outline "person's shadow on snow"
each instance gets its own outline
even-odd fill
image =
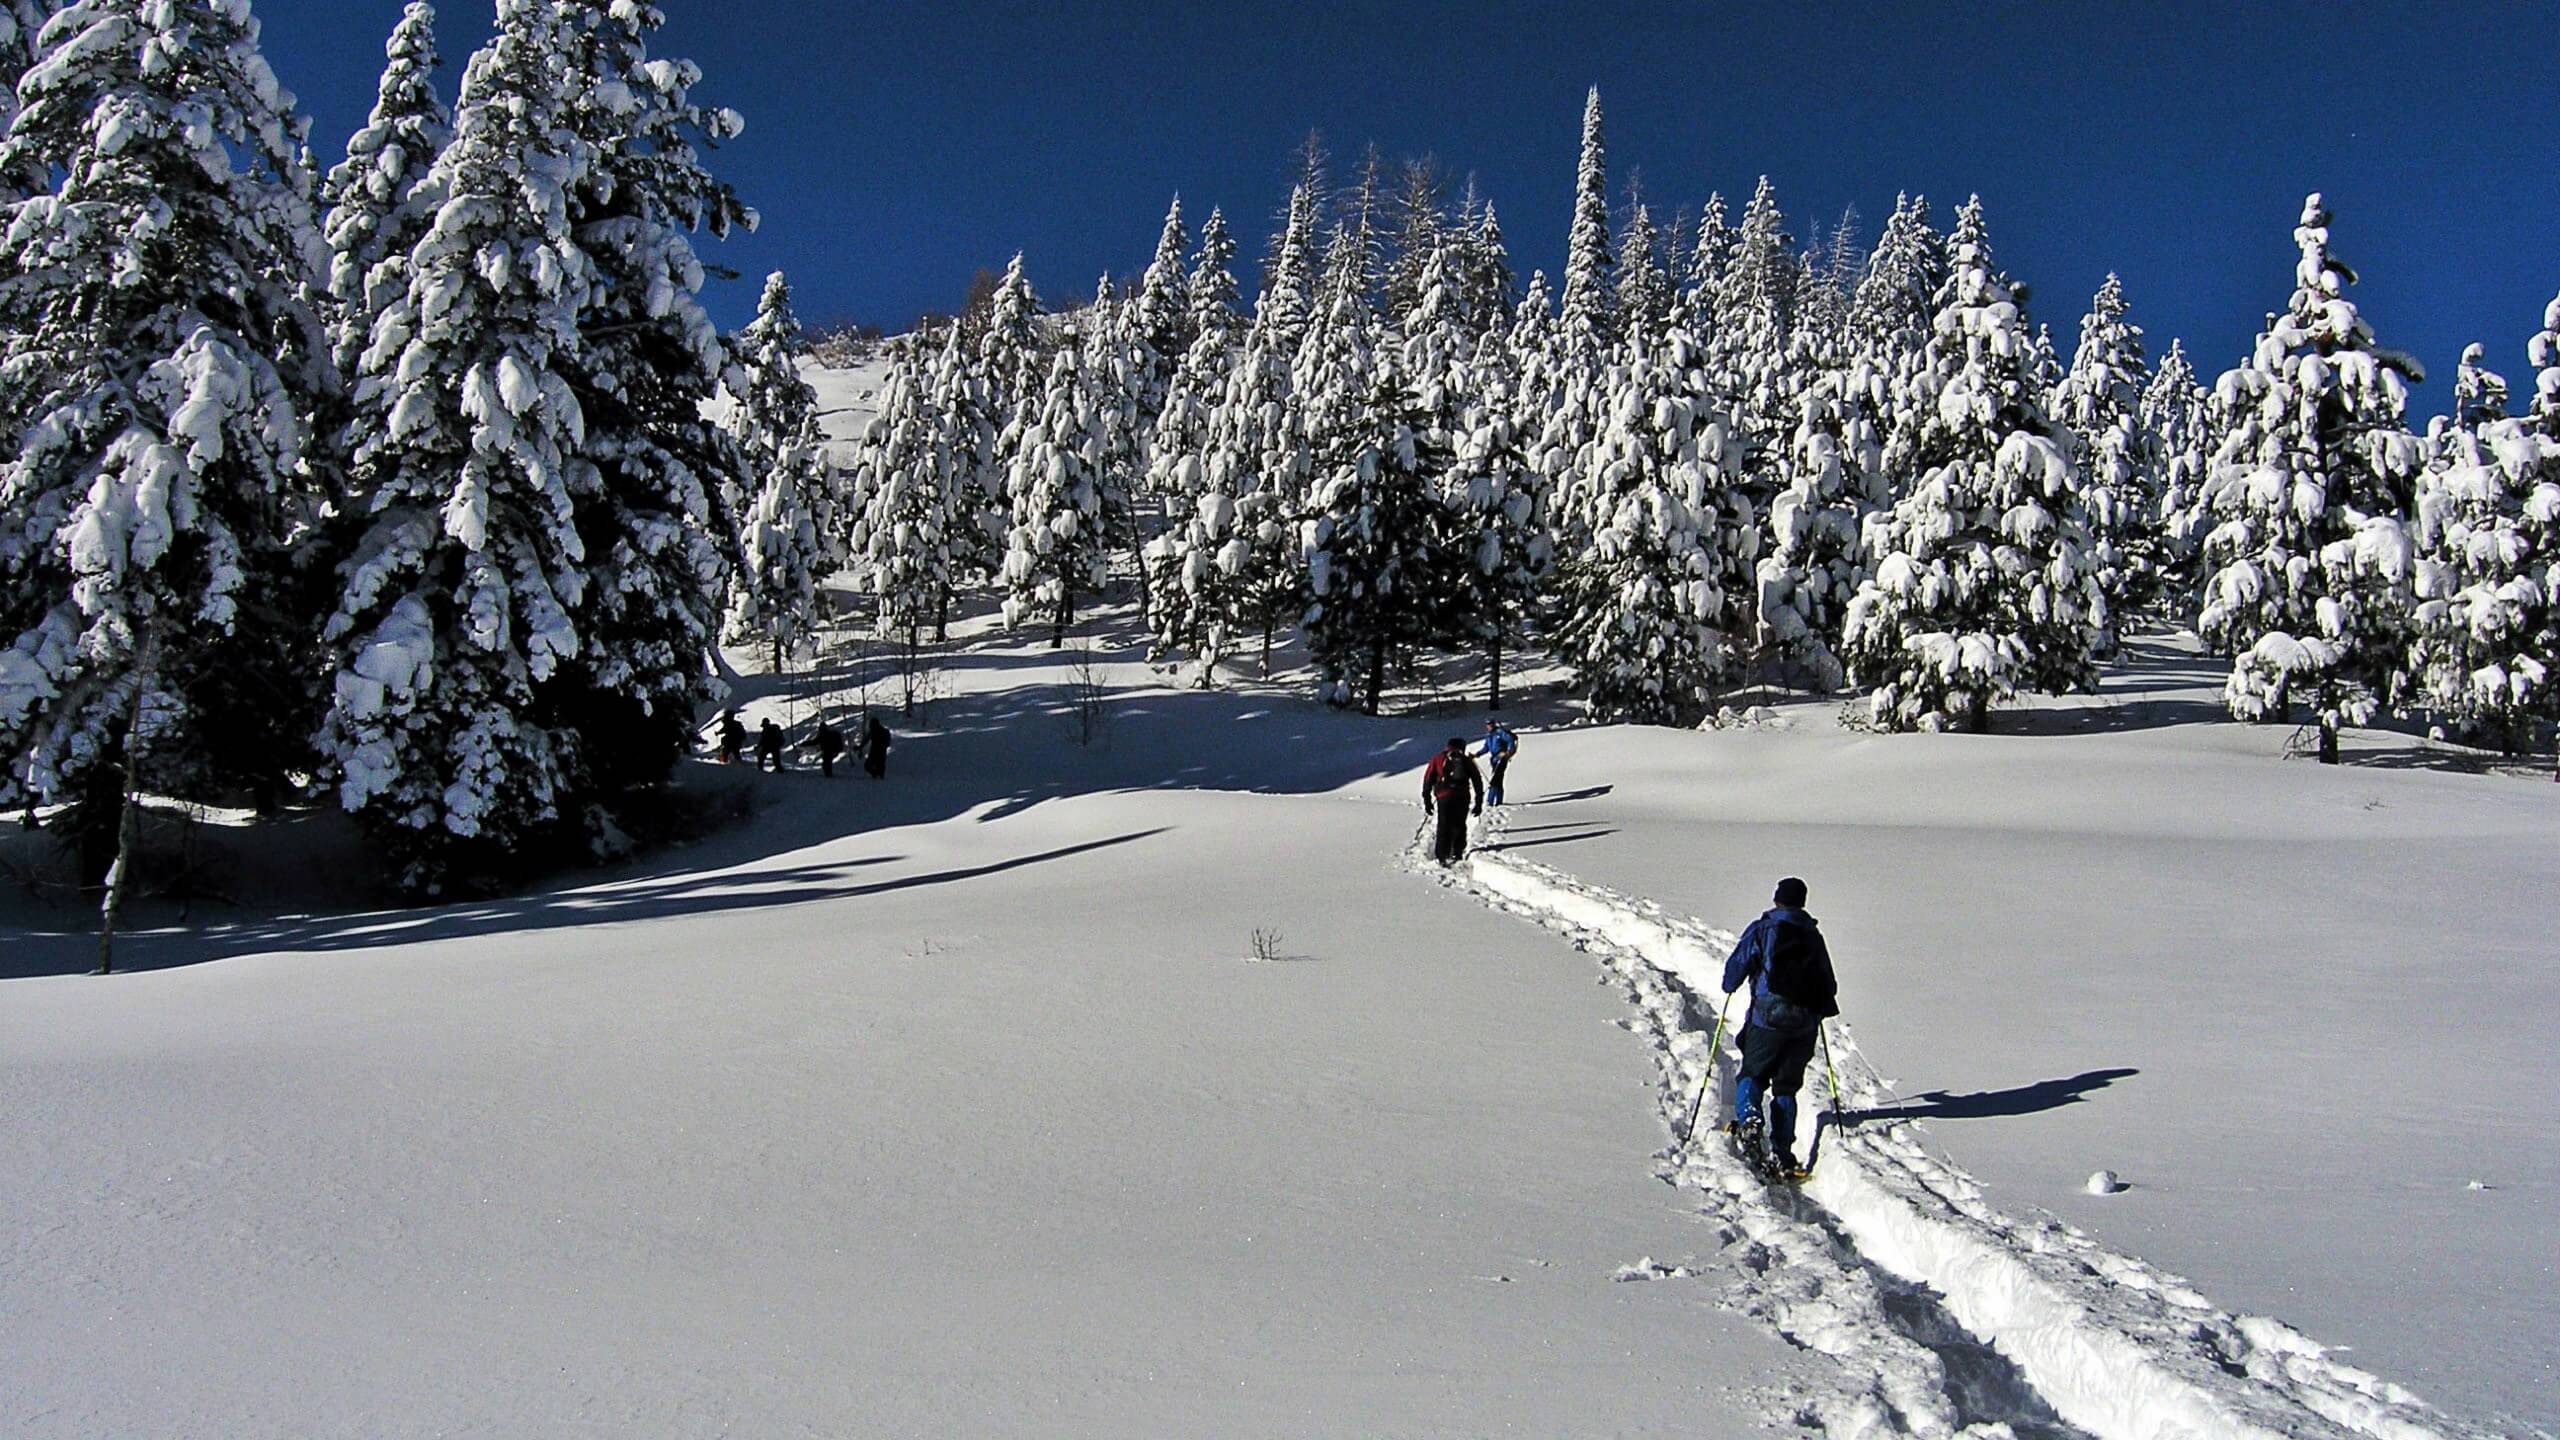
[[[1958,1094],[1940,1090],[1914,1096],[1889,1107],[1843,1111],[1831,1119],[1842,1126],[1917,1120],[2014,1117],[2043,1112],[2083,1102],[2090,1093],[2140,1073],[2138,1069],[2121,1067],[2085,1072],[2074,1077],[2048,1080],[2009,1089]]]

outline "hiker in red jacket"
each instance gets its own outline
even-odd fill
[[[1481,814],[1484,792],[1483,777],[1468,754],[1464,738],[1450,738],[1445,749],[1427,765],[1423,779],[1423,797],[1426,813],[1436,817],[1437,823],[1433,856],[1443,866],[1451,865],[1465,854],[1469,816]]]

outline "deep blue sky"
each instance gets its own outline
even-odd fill
[[[903,324],[921,309],[953,307],[973,270],[1023,250],[1043,292],[1061,295],[1143,266],[1172,192],[1197,219],[1222,204],[1257,256],[1297,140],[1315,127],[1346,162],[1366,141],[1475,173],[1501,211],[1521,274],[1561,259],[1584,88],[1603,88],[1614,192],[1639,167],[1650,198],[1692,204],[1721,189],[1737,214],[1759,173],[1771,174],[1798,233],[1856,203],[1871,239],[1899,188],[1927,193],[1943,225],[1968,191],[1984,194],[1999,259],[2032,289],[2066,356],[2089,293],[2116,269],[2157,352],[2181,334],[2207,377],[2233,362],[2290,289],[2291,229],[2305,191],[2324,190],[2338,214],[2334,247],[2367,277],[2356,296],[2382,338],[2427,362],[2431,411],[2465,341],[2487,342],[2493,366],[2523,379],[2522,346],[2560,282],[2560,105],[2549,70],[2560,5],[2144,4],[1523,4],[1468,0],[1384,4],[939,0],[669,0],[661,52],[701,62],[705,97],[746,113],[749,133],[718,156],[719,168],[764,215],[763,231],[710,252],[751,278],[719,287],[719,318],[742,321],[766,270],[791,271],[806,317]],[[315,148],[331,162],[366,111],[398,0],[257,0],[272,62],[315,120]],[[447,98],[489,22],[488,0],[443,0]]]

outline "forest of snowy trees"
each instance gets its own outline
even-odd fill
[[[1312,140],[1247,302],[1232,225],[1172,206],[1142,277],[1061,315],[1045,313],[1019,257],[973,313],[894,342],[877,421],[840,465],[823,450],[788,283],[773,276],[752,326],[719,334],[692,239],[755,222],[704,159],[743,122],[694,98],[696,67],[649,55],[661,12],[636,0],[498,0],[494,32],[442,97],[430,4],[416,0],[390,39],[376,110],[325,176],[308,159],[308,126],[261,56],[248,0],[0,0],[0,423],[13,439],[0,463],[0,805],[55,806],[113,901],[139,793],[274,803],[300,788],[341,803],[414,890],[484,883],[526,853],[617,844],[623,798],[666,778],[717,696],[722,640],[789,662],[817,633],[822,585],[855,591],[880,635],[915,651],[974,598],[1061,643],[1111,586],[1137,595],[1159,656],[1197,675],[1302,641],[1329,701],[1367,708],[1434,656],[1480,656],[1492,705],[1519,655],[1554,656],[1595,716],[1687,723],[1746,685],[1860,693],[1885,729],[1977,728],[2011,695],[2081,689],[2132,627],[2189,624],[2230,661],[2234,715],[2314,722],[2328,759],[2340,726],[2404,714],[2513,751],[2560,713],[2552,597],[2560,578],[2560,300],[2544,318],[2521,401],[2473,348],[2445,421],[2409,429],[2414,362],[2380,345],[2358,314],[2318,196],[2303,208],[2294,292],[2245,359],[2207,388],[2178,345],[2154,361],[2114,279],[2091,300],[2067,365],[1997,260],[1985,207],[1899,198],[1871,248],[1850,219],[1800,243],[1765,179],[1734,221],[1720,197],[1692,217],[1611,200],[1598,92],[1588,100],[1564,273],[1516,280],[1491,200],[1372,154],[1343,187]]]
[[[1665,224],[1640,200],[1613,207],[1597,91],[1588,99],[1564,275],[1515,281],[1492,203],[1419,161],[1392,170],[1372,152],[1342,188],[1311,140],[1246,310],[1228,221],[1213,211],[1194,239],[1179,200],[1137,285],[1044,320],[1018,256],[984,312],[897,341],[882,415],[842,475],[824,548],[910,637],[967,589],[993,590],[1010,620],[1065,629],[1106,573],[1133,575],[1159,655],[1212,684],[1219,664],[1294,630],[1318,665],[1325,698],[1374,710],[1385,687],[1433,655],[1480,654],[1496,707],[1506,658],[1531,649],[1559,659],[1596,716],[1662,722],[1694,721],[1744,686],[1858,692],[1882,729],[1978,728],[2010,696],[2083,690],[2134,627],[2190,625],[2233,664],[2226,700],[2235,717],[2304,721],[2332,759],[2340,726],[2398,714],[2513,753],[2560,713],[2553,592],[2560,579],[2560,299],[2533,345],[2534,395],[2518,407],[2475,349],[2463,360],[2451,415],[2419,432],[2408,421],[2416,362],[2380,345],[2357,313],[2319,196],[2304,204],[2294,289],[2251,355],[2207,388],[2178,344],[2154,361],[2114,276],[2089,301],[2067,364],[1997,259],[1984,203],[1972,197],[1942,232],[1926,199],[1900,196],[1871,248],[1846,216],[1815,244],[1797,241],[1766,178],[1734,221],[1722,197]]]

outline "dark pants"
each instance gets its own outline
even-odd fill
[[[1436,831],[1433,858],[1446,864],[1463,857],[1467,847],[1468,811],[1464,801],[1439,800],[1435,802]]]
[[[822,752],[821,757],[822,777],[831,779],[833,775],[833,768],[837,758],[835,754]]]
[[[1782,1158],[1791,1155],[1796,1111],[1796,1094],[1817,1047],[1819,1031],[1793,1037],[1755,1024],[1746,1024],[1741,1035],[1742,1064],[1735,1090],[1735,1123],[1746,1123],[1759,1106],[1762,1094],[1766,1091],[1770,1135],[1773,1148]]]
[[[864,769],[868,776],[876,780],[884,778],[886,758],[885,751],[874,750],[866,753],[864,760]]]

